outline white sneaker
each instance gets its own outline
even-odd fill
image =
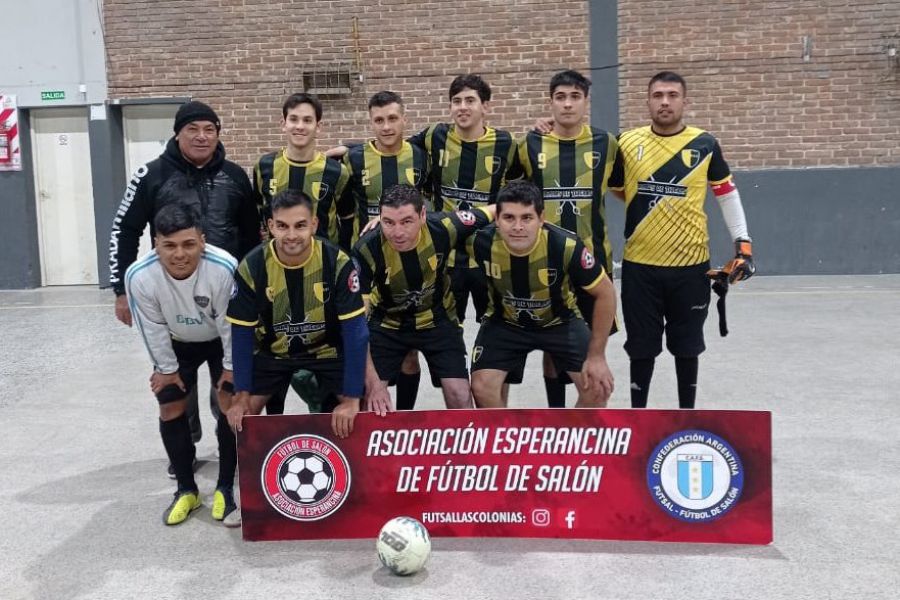
[[[236,528],[241,527],[242,521],[241,512],[241,508],[236,508],[225,516],[222,522],[225,527],[232,528]]]

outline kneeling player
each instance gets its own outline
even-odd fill
[[[524,355],[533,350],[541,350],[550,355],[559,372],[566,371],[579,389],[576,407],[604,407],[613,390],[613,378],[605,359],[605,347],[615,312],[615,291],[601,264],[575,235],[544,222],[542,197],[537,187],[527,181],[514,181],[499,192],[496,203],[497,223],[476,233],[473,239],[471,257],[486,276],[489,294],[489,306],[475,343],[472,358],[472,388],[478,407],[505,407],[501,391],[507,373],[520,365]],[[593,322],[590,330],[578,311],[572,285],[578,286],[594,298]]]
[[[470,408],[472,404],[462,331],[458,320],[446,265],[451,252],[457,244],[491,221],[495,210],[492,206],[466,211],[426,214],[424,199],[419,191],[408,185],[396,185],[387,190],[380,200],[380,224],[361,238],[354,248],[354,256],[359,266],[363,292],[369,294],[370,315],[369,324],[371,353],[375,368],[381,380],[386,383],[398,375],[404,359],[410,350],[417,350],[425,356],[433,379],[439,379],[447,408]]]
[[[236,431],[240,431],[244,414],[258,415],[272,395],[287,386],[295,372],[302,369],[314,373],[324,398],[323,411],[332,413],[332,430],[342,439],[351,433],[366,381],[372,393],[368,397],[369,407],[383,416],[390,407],[390,397],[378,395],[380,386],[373,369],[367,368],[368,332],[358,276],[350,257],[332,243],[314,236],[318,224],[310,197],[301,191],[288,189],[277,194],[271,202],[272,215],[267,221],[273,240],[254,249],[240,262],[235,277],[236,290],[228,307],[227,319],[232,323],[235,398],[227,413],[228,421]]]
[[[125,283],[129,307],[154,365],[150,386],[159,403],[161,437],[176,476],[178,487],[173,501],[163,515],[165,525],[178,525],[202,504],[193,473],[194,450],[186,410],[188,391],[196,385],[199,366],[207,362],[212,384],[219,392],[219,400],[222,411],[228,407],[232,382],[231,328],[225,320],[236,262],[230,254],[205,242],[198,218],[188,206],[172,203],[160,209],[155,218],[155,249],[130,266],[126,274]],[[212,515],[215,520],[225,520],[235,509],[232,491],[236,459],[235,438],[222,413],[217,428],[220,460],[218,481],[213,500]]]
[[[318,223],[312,212],[312,199],[302,191],[288,189],[272,199],[272,216],[268,221],[273,240],[254,249],[239,265],[235,277],[236,291],[229,305],[227,319],[232,322],[236,395],[228,416],[229,423],[239,431],[243,414],[258,414],[271,394],[286,386],[294,372],[303,369],[314,373],[325,396],[323,411],[332,413],[332,425],[336,436],[345,437],[351,433],[355,417],[359,410],[365,383],[378,382],[373,369],[367,369],[368,333],[358,274],[349,256],[332,243],[314,236]],[[387,409],[382,397],[370,397],[376,411],[383,415]]]

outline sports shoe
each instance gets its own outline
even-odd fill
[[[239,507],[235,507],[232,511],[226,514],[223,520],[223,526],[230,528],[236,528],[241,526],[242,522],[241,514],[241,510]]]
[[[227,489],[217,488],[214,493],[211,512],[212,518],[217,521],[221,521],[228,515],[237,509],[236,505],[233,498],[233,493],[231,489]]]
[[[175,493],[173,501],[163,514],[163,523],[170,526],[179,524],[185,521],[192,512],[200,507],[202,503],[198,492],[191,492],[179,491]]]
[[[169,463],[167,470],[167,474],[169,478],[175,480],[173,479],[177,479],[173,463]],[[198,466],[198,462],[195,456],[193,460],[192,467],[193,472],[196,472]]]

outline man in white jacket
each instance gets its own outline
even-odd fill
[[[174,499],[163,515],[165,525],[178,525],[201,505],[199,490],[194,479],[192,466],[195,456],[186,409],[188,391],[196,384],[200,365],[207,362],[212,384],[217,389],[222,412],[228,408],[232,391],[231,328],[225,317],[234,282],[235,259],[225,251],[206,243],[198,216],[186,205],[175,203],[161,208],[155,218],[155,249],[130,266],[124,279],[130,311],[153,364],[150,386],[160,406],[160,432],[164,446],[175,471],[178,486]],[[232,489],[236,460],[235,436],[221,415],[217,433],[220,457],[219,478],[213,500],[212,518],[221,521],[235,508]]]

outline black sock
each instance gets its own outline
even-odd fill
[[[220,489],[233,489],[234,477],[237,463],[236,444],[236,438],[230,427],[224,414],[220,414],[217,424],[216,431],[219,449],[219,470],[218,479],[216,487]]]
[[[266,403],[266,415],[280,415],[284,413],[285,401],[288,389],[286,386],[285,388],[275,391]]]
[[[545,374],[544,379],[545,388],[547,396],[548,408],[566,408],[566,385],[560,381],[558,377],[547,377]]]
[[[400,372],[396,378],[396,386],[397,410],[412,410],[415,405],[421,376],[421,372],[410,374]]]
[[[186,413],[170,421],[160,421],[160,431],[163,443],[175,472],[179,491],[198,491],[193,474],[193,462],[196,450],[191,440],[191,435],[189,421]]]
[[[679,402],[679,407],[683,409],[691,409],[695,407],[696,389],[699,361],[698,357],[675,357],[675,362],[678,392]]]
[[[647,405],[650,382],[652,378],[655,362],[655,358],[645,358],[641,359],[631,359],[630,364],[630,384],[631,404],[632,408],[645,408]]]

